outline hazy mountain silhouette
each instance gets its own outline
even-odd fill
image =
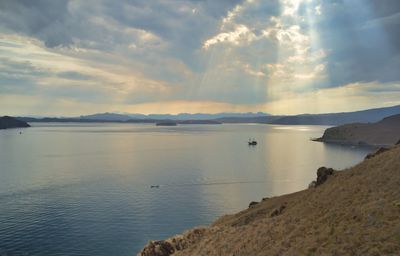
[[[396,106],[364,110],[360,111],[350,112],[333,113],[319,114],[306,114],[287,116],[269,116],[249,118],[222,118],[218,120],[224,123],[265,123],[272,124],[295,125],[339,125],[349,123],[353,123],[357,122],[364,123],[376,122],[386,117],[397,114],[400,114],[400,105]]]
[[[81,119],[115,121],[126,121],[130,119],[138,119],[142,120],[144,119],[167,120],[207,120],[220,118],[225,117],[237,117],[248,118],[257,117],[268,116],[268,114],[259,112],[257,113],[219,113],[215,114],[199,113],[194,114],[186,113],[182,113],[174,115],[172,114],[151,114],[147,115],[141,114],[131,114],[123,113],[125,114],[115,113],[110,113],[102,113],[87,115],[80,116]]]
[[[262,112],[254,113],[229,113],[207,114],[198,113],[194,114],[183,113],[175,115],[167,114],[152,114],[148,115],[140,114],[98,113],[100,114],[87,115],[74,118],[48,118],[18,117],[19,120],[30,122],[119,122],[142,123],[156,123],[163,120],[173,120],[179,123],[205,124],[222,123],[258,123],[271,124],[294,125],[340,125],[348,123],[367,123],[376,122],[386,117],[400,113],[400,105],[390,107],[378,108],[352,112],[317,114],[285,115],[270,115]]]
[[[89,115],[80,116],[81,119],[92,120],[99,120],[116,121],[126,121],[132,118],[130,117],[132,116],[121,114],[111,113],[105,112],[107,113],[101,113]]]

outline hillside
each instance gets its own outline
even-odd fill
[[[217,119],[224,123],[264,123],[268,124],[291,125],[340,125],[348,123],[362,122],[365,123],[372,122],[376,122],[386,117],[397,114],[400,114],[400,106],[395,106],[391,107],[379,108],[373,109],[369,109],[360,111],[348,112],[336,113],[314,114],[306,114],[282,116],[264,116],[248,118],[232,117],[228,117]]]
[[[290,255],[400,255],[400,160],[400,145],[390,150],[366,160],[352,168],[342,171],[336,171],[321,185],[295,193],[263,200],[259,203],[253,203],[248,209],[236,214],[222,217],[209,227],[196,228],[164,241],[150,242],[138,255],[144,256],[189,255]],[[321,175],[317,181],[322,182],[325,176]]]
[[[89,120],[94,120],[111,121],[126,121],[130,119],[131,119],[131,117],[127,115],[118,114],[114,113],[100,113],[98,114],[88,115],[84,116],[80,116],[80,119]]]
[[[0,129],[18,128],[30,127],[31,126],[27,123],[23,121],[21,121],[12,117],[6,116],[2,117],[0,117]]]
[[[400,106],[395,106],[391,107],[372,109],[352,112],[334,113],[322,114],[318,114],[312,115],[308,114],[292,116],[288,116],[275,120],[270,123],[274,124],[292,124],[313,125],[317,124],[322,125],[339,125],[343,124],[361,122],[365,123],[372,122],[376,122],[386,117],[397,114],[400,114]]]
[[[376,145],[392,145],[400,140],[400,115],[396,115],[387,117],[378,122],[374,123],[358,123],[348,124],[336,127],[329,128],[326,130],[321,138],[317,139],[317,141],[359,145],[361,144]]]

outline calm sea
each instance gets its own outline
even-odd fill
[[[316,177],[316,169],[321,166],[344,168],[354,165],[367,154],[368,149],[345,147],[314,142],[308,139],[320,136],[326,127],[318,126],[283,126],[261,125],[189,125],[173,127],[157,127],[153,125],[113,124],[34,124],[33,128],[4,130],[0,131],[0,255],[16,256],[23,255],[113,255],[117,256],[135,255],[148,240],[163,239],[195,226],[210,224],[219,216],[245,209],[250,202],[303,189]],[[254,138],[259,142],[256,147],[247,146],[248,138]],[[159,189],[150,187],[159,184]]]

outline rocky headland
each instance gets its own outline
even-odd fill
[[[343,125],[326,129],[326,130],[321,138],[315,139],[317,141],[332,143],[336,143],[354,145],[384,146],[389,146],[393,145],[400,140],[400,114],[387,117],[378,122],[374,123],[356,123]]]
[[[317,180],[312,182],[308,189],[296,193],[270,198],[265,198],[260,202],[252,202],[247,209],[236,214],[223,216],[210,226],[195,228],[184,233],[162,241],[150,241],[138,255],[143,256],[192,255],[329,255],[400,255],[400,145],[372,154],[360,164],[343,171],[338,171],[323,167],[317,170]]]
[[[18,128],[22,128],[29,127],[31,126],[29,124],[25,122],[9,116],[2,116],[4,117],[0,117],[0,129]]]

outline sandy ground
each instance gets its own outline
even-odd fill
[[[362,162],[354,167],[344,171],[336,171],[321,185],[295,193],[267,199],[239,213],[222,217],[209,227],[202,227],[193,229],[164,241],[151,242],[137,255],[281,255],[400,255],[400,145]]]

